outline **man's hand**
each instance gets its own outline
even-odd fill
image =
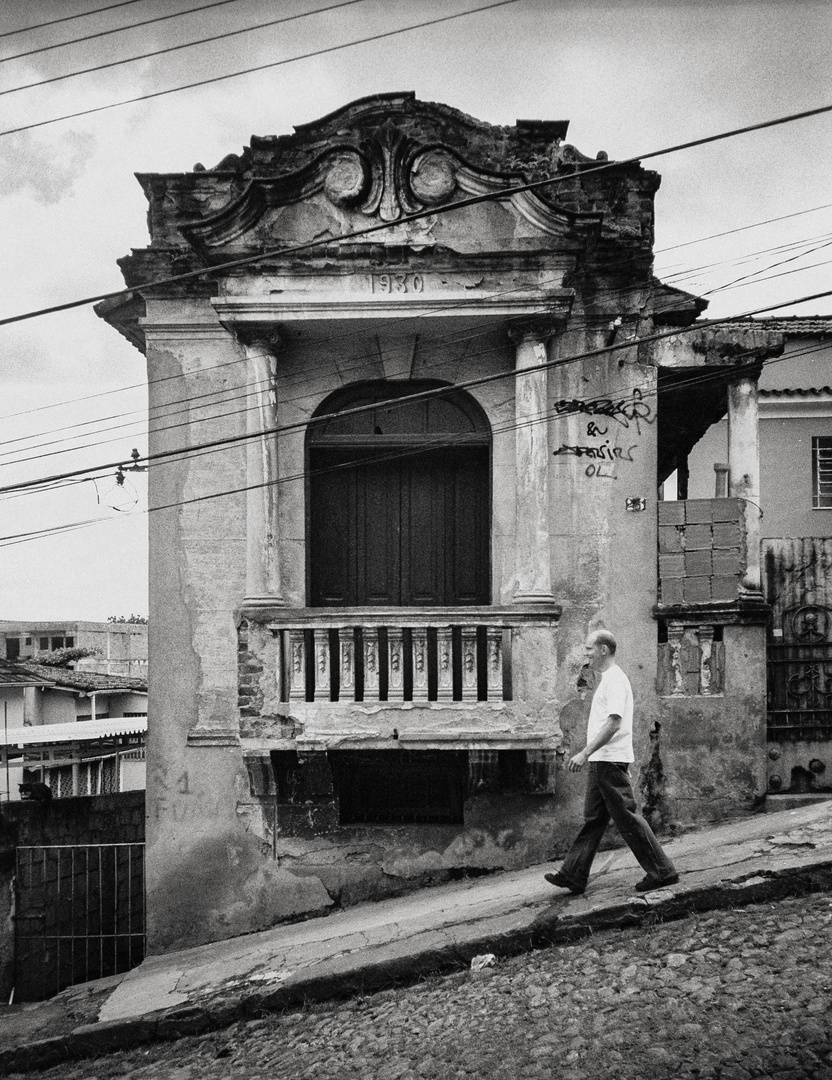
[[[567,766],[569,771],[578,772],[586,763],[588,757],[586,750],[582,750],[571,758]]]

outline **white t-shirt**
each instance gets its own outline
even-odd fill
[[[593,695],[587,733],[587,743],[592,742],[611,714],[621,715],[622,721],[620,727],[611,740],[591,755],[588,760],[597,761],[634,762],[632,738],[633,712],[633,700],[631,686],[627,677],[618,665],[614,663],[601,674],[600,682]]]

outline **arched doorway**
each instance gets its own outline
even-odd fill
[[[329,417],[310,425],[307,436],[309,486],[308,565],[309,594],[311,606],[443,606],[488,604],[490,596],[490,428],[482,409],[468,394],[455,390],[423,400],[397,403],[398,399],[445,385],[434,381],[425,380],[405,382],[369,381],[335,392],[316,410],[315,417]]]

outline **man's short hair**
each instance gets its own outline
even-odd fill
[[[595,644],[607,647],[610,655],[615,655],[617,647],[617,643],[616,639],[612,633],[606,630],[598,630],[591,635]]]

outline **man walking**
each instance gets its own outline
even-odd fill
[[[629,774],[629,765],[634,759],[632,740],[633,702],[630,682],[615,660],[617,644],[613,635],[604,629],[590,635],[585,642],[586,655],[591,666],[601,677],[593,696],[588,725],[586,746],[568,762],[569,771],[578,772],[588,763],[588,772],[583,825],[558,872],[544,874],[545,881],[578,895],[585,891],[592,862],[611,818],[619,832],[647,874],[634,888],[643,893],[678,883],[678,874],[636,805]]]

